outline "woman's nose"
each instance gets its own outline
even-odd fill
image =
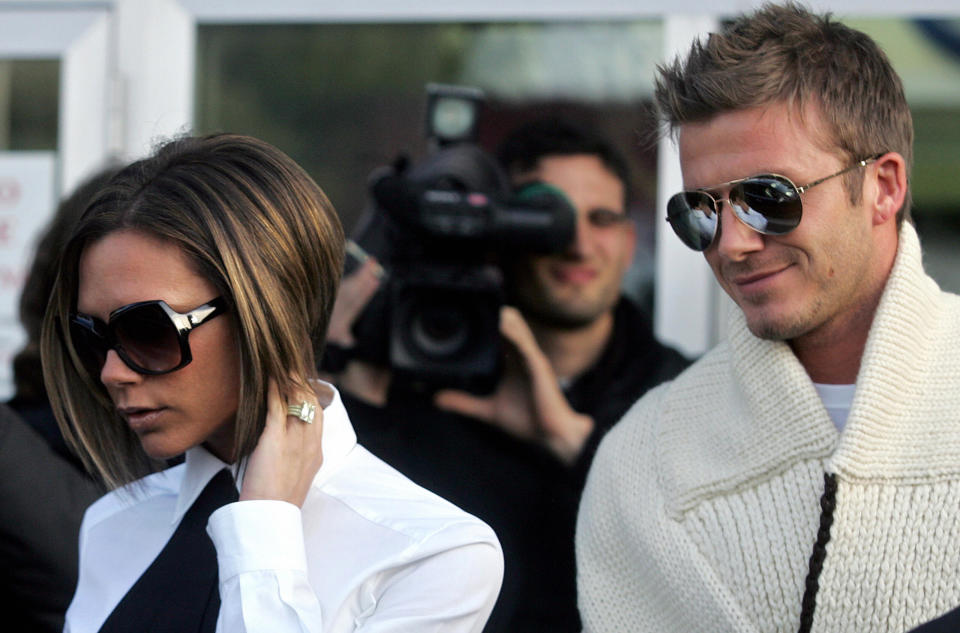
[[[107,350],[107,352],[104,364],[101,370],[100,377],[101,382],[105,385],[117,385],[126,384],[137,382],[142,379],[142,375],[129,368],[114,349]]]

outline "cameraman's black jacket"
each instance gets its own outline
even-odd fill
[[[574,468],[564,465],[542,447],[513,437],[490,424],[435,409],[425,398],[392,390],[387,408],[372,407],[343,392],[343,399],[362,445],[419,484],[440,495],[490,524],[502,542],[506,566],[503,589],[485,632],[560,633],[581,631],[576,605],[574,531],[579,500],[588,468],[600,439],[644,392],[679,373],[690,363],[681,354],[655,341],[649,319],[627,299],[621,299],[615,310],[614,330],[598,362],[564,391],[573,409],[593,416],[595,428]]]

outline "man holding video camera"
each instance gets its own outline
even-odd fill
[[[501,538],[506,560],[504,587],[486,631],[578,631],[573,544],[576,511],[586,471],[599,439],[642,393],[681,371],[688,363],[681,355],[655,341],[649,319],[621,293],[621,282],[633,259],[635,227],[626,213],[629,180],[625,160],[603,139],[571,124],[554,119],[534,121],[516,130],[502,144],[497,157],[516,189],[543,182],[560,190],[576,210],[575,237],[562,252],[547,255],[519,254],[502,261],[508,304],[501,310],[500,331],[507,344],[502,376],[490,396],[445,389],[434,394],[432,402],[391,384],[390,369],[352,360],[336,379],[363,445],[419,483],[487,521]],[[338,302],[342,318],[334,319],[329,338],[343,345],[353,343],[349,325],[377,287],[376,263],[369,261],[345,280]]]

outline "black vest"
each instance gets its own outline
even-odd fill
[[[237,500],[238,496],[233,477],[228,470],[222,469],[207,485],[186,513],[172,536],[158,556],[121,600],[100,629],[100,633],[214,633],[220,605],[218,570],[215,548],[206,531],[206,525],[211,514],[221,506]]]

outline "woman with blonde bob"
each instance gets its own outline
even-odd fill
[[[41,338],[46,385],[61,428],[88,467],[114,489],[88,509],[81,529],[79,582],[66,618],[66,632],[123,631],[434,631],[481,631],[497,596],[503,567],[498,541],[487,526],[401,476],[360,447],[335,389],[316,379],[316,366],[341,273],[344,238],[337,216],[322,191],[290,158],[266,143],[235,134],[171,140],[152,156],[122,169],[93,199],[63,251]],[[185,453],[184,463],[164,470],[166,462]]]

